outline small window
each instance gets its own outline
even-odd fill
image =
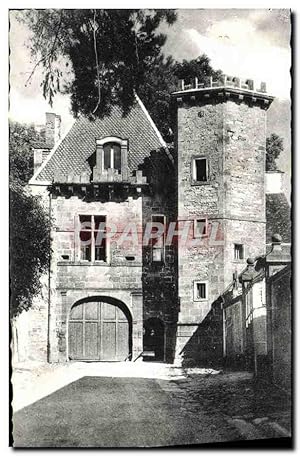
[[[244,246],[241,244],[234,244],[234,259],[236,260],[240,260],[244,259]]]
[[[208,178],[207,159],[205,158],[194,158],[193,161],[192,171],[193,175],[193,181],[198,182],[207,182]]]
[[[208,232],[207,219],[195,219],[194,222],[194,238],[198,238],[207,236],[208,234]]]
[[[152,261],[158,263],[162,263],[164,260],[165,237],[165,216],[161,215],[153,215],[152,217],[152,221],[153,225],[155,223],[152,227],[151,233],[155,233],[159,232],[161,233],[158,238],[154,238],[150,241],[152,241]],[[159,225],[156,224],[160,224],[159,228]]]
[[[195,281],[194,284],[194,301],[198,301],[207,300],[208,298],[207,286],[207,282],[203,281]]]

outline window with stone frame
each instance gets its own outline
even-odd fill
[[[244,258],[244,245],[242,244],[234,244],[234,260],[243,260]]]
[[[128,139],[123,139],[116,137],[105,137],[101,139],[96,139],[96,160],[93,169],[93,179],[96,181],[105,179],[112,180],[116,179],[118,181],[128,179]]]
[[[151,222],[152,222],[151,233],[160,233],[158,237],[151,238],[152,254],[152,262],[157,263],[163,263],[165,258],[165,239],[166,223],[166,219],[164,215],[152,215]]]
[[[207,281],[194,281],[193,286],[194,287],[193,292],[193,297],[194,301],[203,301],[208,299],[208,285]]]
[[[206,157],[194,157],[192,161],[192,179],[194,183],[208,182],[208,161]]]
[[[121,173],[121,146],[118,144],[111,142],[104,144],[103,149],[103,166],[104,170],[112,169],[116,170],[120,175]]]
[[[80,227],[79,231],[80,253],[80,260],[86,262],[107,262],[107,250],[106,227],[106,216],[102,215],[79,215],[79,221]]]
[[[200,218],[194,220],[194,236],[192,237],[196,238],[207,237],[208,235],[208,222],[206,218]]]

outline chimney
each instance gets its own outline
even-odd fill
[[[52,148],[57,144],[60,139],[61,116],[54,113],[50,113],[46,113],[45,138],[45,142],[41,142],[33,143],[32,147],[34,156],[34,174],[36,172],[48,156]]]
[[[60,131],[61,125],[61,117],[55,113],[51,113],[47,112],[46,115],[46,127],[45,138],[46,144],[51,146],[51,148],[55,146],[60,139],[61,135]]]
[[[276,194],[283,193],[283,174],[285,174],[281,171],[275,170],[277,171],[267,171],[265,174],[265,193],[268,194]]]

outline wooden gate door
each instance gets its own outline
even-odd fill
[[[104,302],[97,301],[95,302],[87,302],[76,305],[71,309],[69,324],[69,358],[74,360],[109,361],[122,361],[126,359],[129,354],[129,322],[124,312],[117,306]]]

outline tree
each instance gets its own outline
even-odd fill
[[[40,277],[48,268],[50,257],[50,219],[43,209],[40,199],[29,192],[26,185],[33,172],[33,162],[30,144],[32,140],[38,140],[39,136],[32,126],[27,126],[12,122],[10,122],[10,175],[9,192],[10,214],[10,316],[14,317],[23,311],[29,309],[32,303],[32,298],[37,295],[41,288]]]
[[[63,90],[68,91],[71,95],[71,107],[74,115],[83,114],[89,116],[100,116],[106,114],[109,110],[113,100],[117,101],[123,108],[125,114],[129,110],[134,100],[134,92],[144,80],[146,71],[159,55],[167,37],[161,33],[157,33],[158,26],[164,21],[171,25],[176,19],[176,13],[171,10],[107,10],[79,9],[75,10],[59,9],[47,9],[45,10],[26,10],[19,13],[19,19],[24,21],[33,33],[32,40],[30,46],[32,54],[36,59],[35,68],[41,64],[44,72],[43,89],[44,96],[52,103],[55,92]],[[64,78],[71,64],[73,77],[67,84]],[[65,62],[65,71],[62,70],[62,57]],[[64,87],[60,84],[64,80]]]
[[[266,171],[276,171],[277,169],[277,165],[276,161],[280,155],[283,150],[283,138],[279,137],[277,134],[273,133],[267,138],[266,143]]]
[[[32,55],[37,59],[36,66],[41,65],[44,69],[43,94],[51,103],[56,91],[65,91],[71,95],[71,108],[75,117],[82,114],[91,118],[108,114],[112,103],[118,103],[123,109],[124,115],[128,112],[134,100],[134,92],[138,93],[166,141],[171,142],[173,138],[172,134],[174,117],[170,94],[178,88],[178,79],[190,80],[197,77],[199,82],[204,82],[211,76],[217,79],[222,72],[213,70],[208,57],[204,55],[190,61],[176,62],[170,56],[165,58],[161,51],[167,36],[156,31],[164,20],[170,25],[176,20],[176,13],[171,10],[30,10],[20,13],[20,17],[28,25],[33,34],[31,46]],[[62,84],[67,71],[73,74],[72,82]],[[66,60],[63,66],[61,57]]]
[[[174,106],[171,99],[171,93],[179,89],[178,84],[179,80],[184,79],[186,83],[194,81],[197,76],[199,83],[207,83],[210,76],[215,80],[219,79],[223,73],[220,70],[216,71],[211,67],[209,58],[204,54],[190,61],[176,62],[170,56],[165,59],[163,55],[159,56],[152,67],[147,70],[145,81],[140,87],[138,93],[141,98],[162,135],[167,142],[173,141],[173,134],[175,126],[175,119]]]
[[[10,182],[18,181],[22,185],[26,184],[33,174],[33,161],[32,144],[37,141],[44,139],[44,130],[40,133],[37,132],[33,125],[26,125],[15,122],[9,122],[9,143],[10,147],[9,152]]]

